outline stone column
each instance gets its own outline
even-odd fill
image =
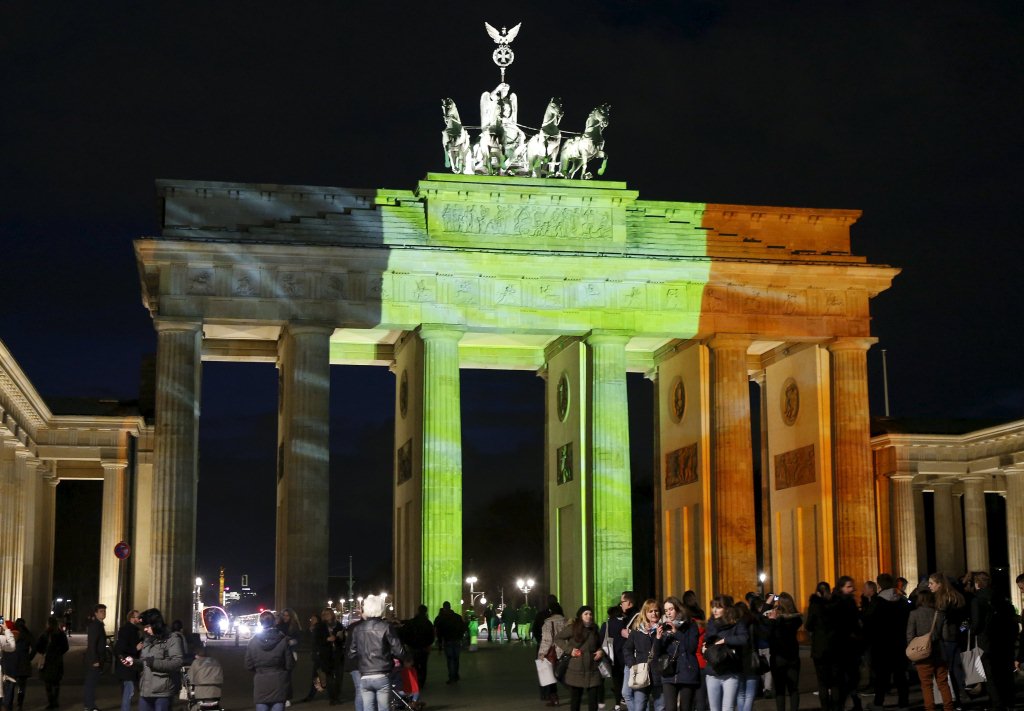
[[[712,481],[711,492],[713,580],[711,586],[711,594],[728,594],[740,599],[757,585],[755,515],[749,391],[746,355],[750,339],[744,336],[717,335],[709,343],[711,358],[712,439],[711,458]]]
[[[624,590],[632,589],[632,557],[631,488],[625,347],[630,337],[624,334],[592,333],[587,339],[590,368],[590,469],[593,512],[593,603],[596,609],[607,609]]]
[[[828,346],[831,356],[833,457],[835,508],[836,555],[837,575],[850,575],[859,585],[868,579],[873,579],[878,572],[877,526],[870,444],[870,419],[867,382],[866,353],[875,340],[870,338],[839,338]]]
[[[1009,577],[1011,588],[1011,598],[1019,610],[1024,609],[1024,600],[1015,582],[1018,575],[1024,573],[1024,466],[1016,466],[1004,470],[1006,485],[1006,513],[1009,560]]]
[[[24,559],[21,592],[21,614],[28,622],[30,629],[41,629],[50,609],[44,606],[49,604],[49,593],[40,591],[37,585],[39,568],[42,564],[42,557],[39,551],[39,541],[41,534],[39,527],[40,519],[40,505],[45,485],[42,479],[41,469],[42,461],[33,457],[26,461],[24,512],[25,520]]]
[[[4,515],[0,516],[0,614],[12,616],[18,613],[14,605],[14,589],[16,553],[15,546],[15,521],[13,515],[9,515],[14,507],[12,503],[9,507],[5,505]],[[14,491],[15,481],[16,453],[21,444],[15,437],[0,437],[0,490],[7,495]]]
[[[195,570],[195,513],[197,480],[198,434],[201,363],[201,323],[160,319],[156,321],[157,337],[156,410],[153,483],[149,516],[152,525],[150,556],[152,573],[150,599],[152,605],[161,610],[166,620],[191,619],[191,601]]]
[[[13,553],[12,566],[12,606],[10,610],[12,614],[23,615],[22,594],[24,584],[26,531],[25,526],[28,500],[27,493],[29,483],[27,462],[32,454],[27,450],[20,447],[15,453],[15,461],[13,469],[13,486],[5,503],[7,513],[12,520],[12,549]]]
[[[951,575],[956,575],[955,564],[954,538],[944,527],[949,525],[953,520],[953,508],[955,500],[952,494],[952,487],[953,483],[950,479],[932,482],[934,519],[933,534],[935,549],[936,563],[938,571]],[[913,582],[914,579],[904,576]]]
[[[329,437],[330,337],[334,329],[319,325],[289,324],[282,334],[279,343],[280,397],[276,583],[275,596],[278,609],[315,610],[322,608],[327,600],[329,510]]]
[[[448,326],[423,324],[418,332],[423,344],[422,501],[422,552],[421,577],[422,601],[434,615],[444,601],[451,601],[454,610],[462,596],[462,462],[460,381],[458,343],[462,336],[462,330]]]
[[[104,472],[101,517],[99,569],[99,600],[110,608],[104,624],[108,635],[116,633],[121,611],[118,603],[120,598],[119,573],[124,563],[115,557],[114,548],[124,537],[126,517],[126,478],[127,463],[114,461],[101,461]]]
[[[917,553],[916,520],[915,499],[912,482],[913,474],[894,474],[890,476],[891,486],[891,517],[894,564],[893,574],[898,577],[902,576],[909,581],[918,581],[919,563]]]
[[[927,545],[928,533],[924,514],[925,508],[924,493],[924,487],[920,484],[913,485],[913,493],[915,505],[915,527],[917,550],[917,559],[919,567],[922,564],[927,565]]]
[[[964,491],[964,530],[966,547],[967,569],[973,571],[989,571],[988,539],[985,497],[985,484],[987,477],[981,476],[968,476],[961,478]],[[943,521],[937,516],[936,521]]]

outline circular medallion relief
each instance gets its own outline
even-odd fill
[[[780,405],[780,409],[783,420],[785,424],[790,426],[795,423],[799,414],[800,406],[800,395],[798,386],[794,378],[791,377],[786,379],[781,390]]]
[[[404,420],[407,414],[408,404],[408,378],[407,371],[403,370],[400,381],[399,392],[399,407],[401,416]]]
[[[570,387],[566,372],[562,374],[559,379],[556,393],[558,417],[560,421],[565,421],[569,412],[570,406]]]
[[[679,423],[681,420],[685,411],[686,397],[685,389],[681,377],[677,376],[672,382],[670,389],[670,415],[675,423]]]

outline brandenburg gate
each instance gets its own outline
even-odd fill
[[[327,598],[329,451],[329,369],[332,364],[387,365],[395,375],[393,559],[397,613],[408,617],[422,601],[431,610],[462,595],[460,368],[526,369],[546,379],[545,557],[548,585],[570,607],[585,602],[607,607],[632,583],[631,498],[626,373],[641,372],[653,381],[656,395],[656,553],[660,593],[742,594],[757,585],[757,561],[750,380],[761,386],[764,554],[775,586],[805,597],[817,581],[845,573],[863,581],[879,573],[879,538],[869,433],[866,356],[871,343],[869,299],[889,287],[898,270],[852,254],[849,233],[858,211],[642,200],[622,182],[431,173],[411,191],[159,180],[162,234],[134,242],[144,299],[158,333],[157,402],[149,537],[138,554],[152,562],[148,601],[180,617],[190,608],[194,567],[200,373],[203,360],[275,362],[279,371],[276,604],[315,610]]]

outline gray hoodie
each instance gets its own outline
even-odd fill
[[[287,638],[278,628],[267,628],[252,638],[247,647],[245,659],[247,669],[254,673],[253,699],[255,704],[267,704],[282,703],[287,700],[289,685],[290,672],[294,665],[294,657],[291,652]]]

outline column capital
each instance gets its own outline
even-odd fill
[[[164,317],[154,319],[154,328],[159,332],[172,331],[197,332],[202,330],[203,325],[202,321],[186,319],[180,319]]]
[[[831,352],[846,351],[867,351],[870,347],[878,342],[878,339],[874,337],[839,337],[826,344],[827,349]]]
[[[289,322],[283,327],[282,332],[286,332],[291,335],[324,335],[329,336],[334,334],[335,327],[319,323],[303,322]]]
[[[32,457],[31,451],[26,448],[22,447],[15,450],[15,457],[23,461],[23,463],[27,460]]]
[[[988,475],[980,473],[969,473],[964,475],[959,476],[957,480],[962,483],[975,482],[982,482],[988,479]]]
[[[611,330],[592,330],[583,338],[588,345],[608,345],[627,344],[632,336],[631,332]]]
[[[886,475],[891,481],[901,481],[912,482],[915,475],[912,473],[904,472],[893,472]]]
[[[717,333],[706,340],[706,344],[712,350],[717,350],[725,348],[742,348],[746,350],[754,340],[753,335],[749,334]]]
[[[128,462],[124,460],[101,460],[101,465],[104,471],[112,470],[115,471],[124,471],[128,466]]]
[[[434,324],[422,323],[417,329],[420,339],[425,341],[430,340],[446,340],[458,342],[462,337],[467,329],[461,326],[446,324]]]
[[[927,483],[931,488],[942,487],[948,487],[952,488],[955,482],[952,480],[944,479],[934,481]]]

